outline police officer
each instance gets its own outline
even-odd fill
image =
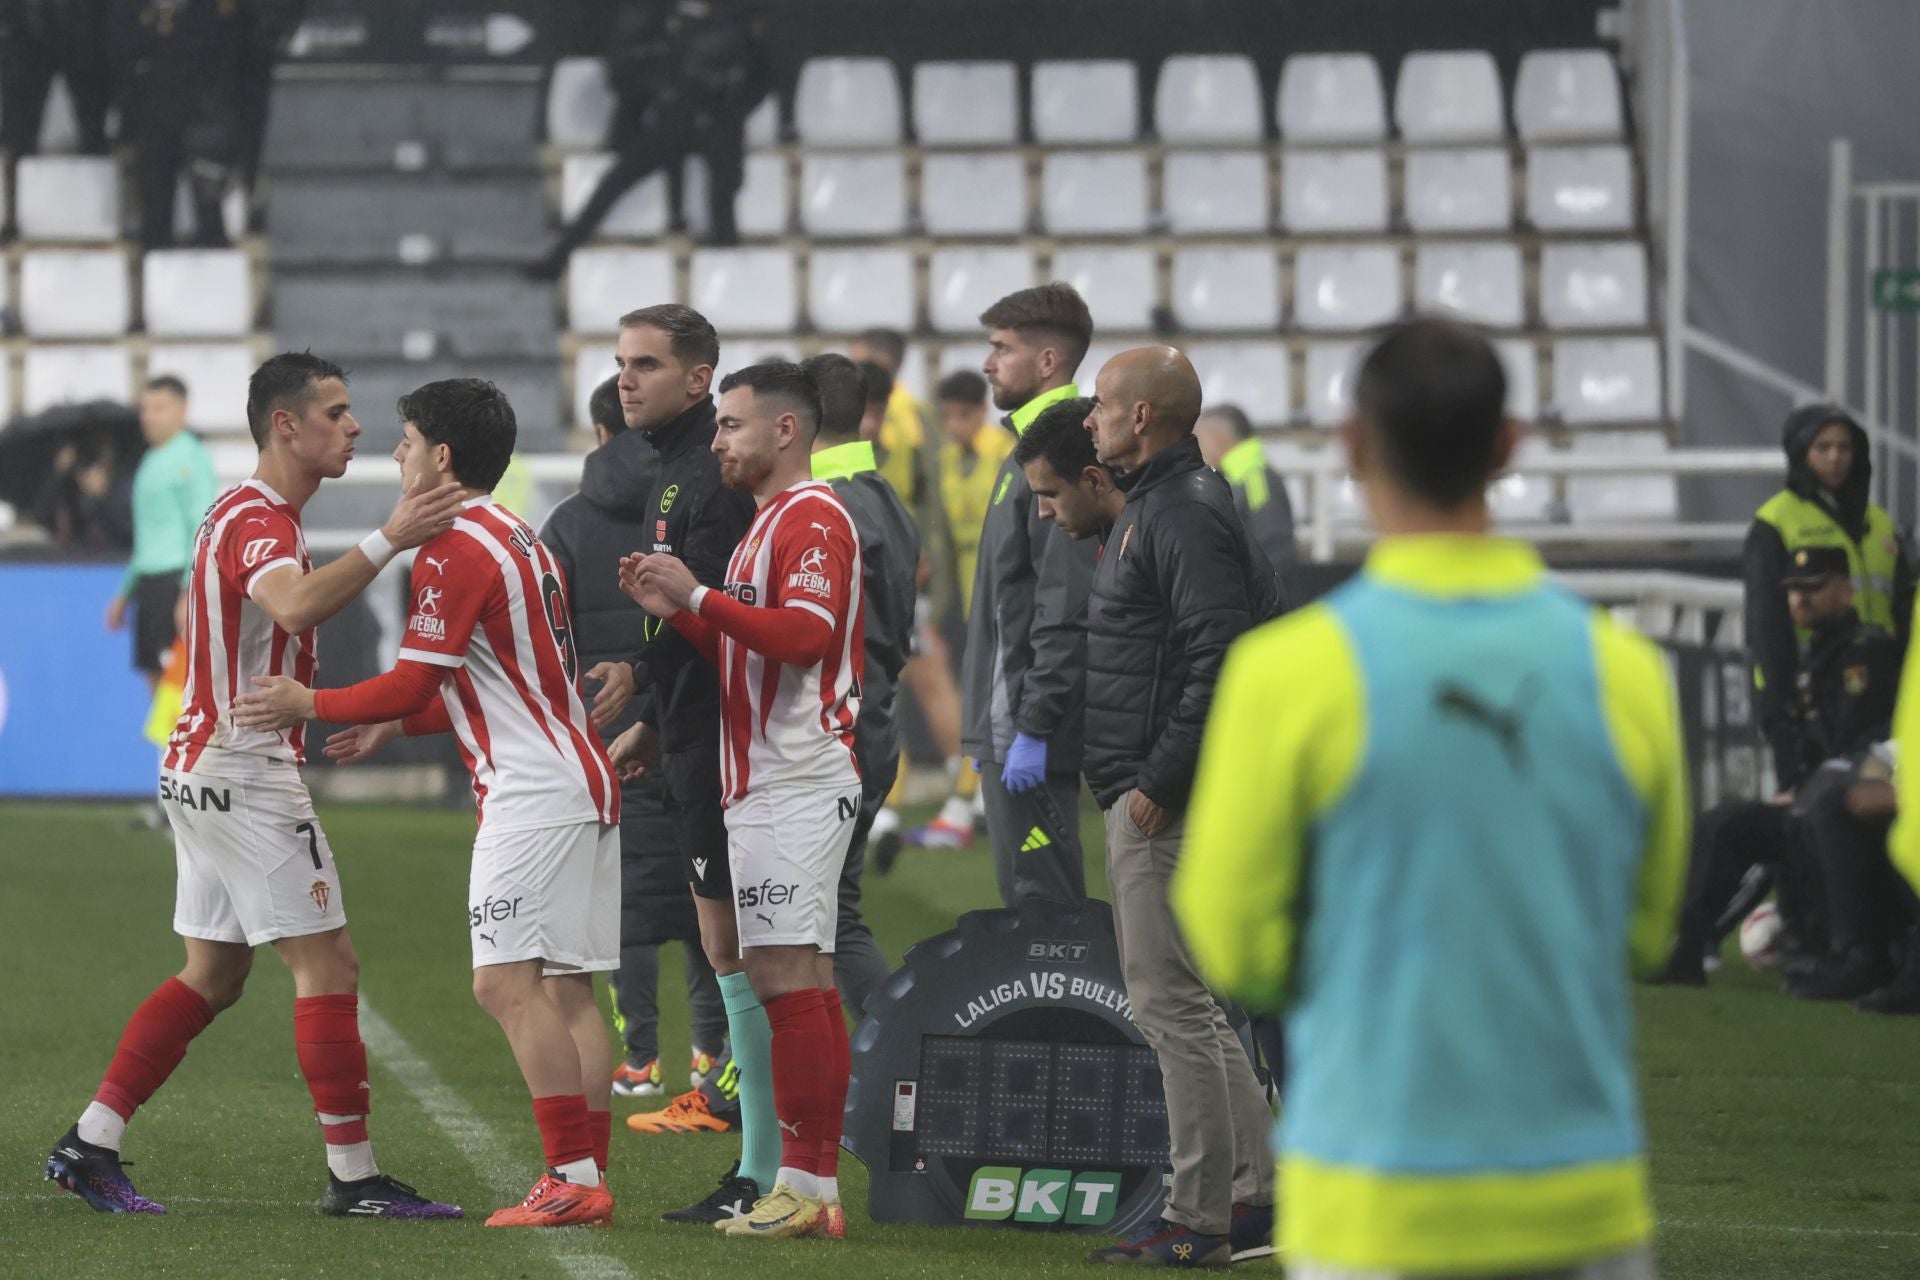
[[[1206,464],[1220,473],[1230,484],[1236,513],[1252,540],[1284,583],[1298,560],[1294,518],[1289,494],[1281,477],[1268,463],[1248,415],[1236,405],[1222,404],[1202,412],[1194,432]]]
[[[194,213],[193,245],[203,248],[227,245],[221,203],[245,146],[245,61],[249,52],[250,19],[235,0],[117,0],[116,23],[126,65],[127,96],[122,113],[136,150],[143,248],[152,249],[173,245],[175,187],[182,172],[187,174]]]

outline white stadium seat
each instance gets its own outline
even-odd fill
[[[800,219],[803,229],[813,236],[827,238],[897,236],[906,226],[907,198],[904,156],[898,152],[845,153],[809,152],[803,158],[800,185]]]
[[[1031,217],[1025,157],[1015,152],[926,154],[923,159],[920,204],[921,221],[926,231],[934,236],[1019,235],[1027,229]]]
[[[1145,231],[1148,219],[1148,187],[1146,157],[1138,152],[1053,152],[1047,155],[1042,172],[1042,223],[1051,234],[1138,234]]]
[[[576,353],[574,367],[572,424],[582,428],[591,426],[590,400],[593,392],[606,379],[617,375],[620,370],[614,365],[612,346],[604,343],[585,343]]]
[[[1532,147],[1527,154],[1527,218],[1537,228],[1550,231],[1631,230],[1636,220],[1631,154],[1623,144],[1588,147]]]
[[[1505,329],[1522,328],[1525,318],[1523,271],[1519,247],[1511,242],[1453,243],[1423,243],[1417,251],[1415,267],[1416,307],[1423,311],[1446,311],[1479,325]]]
[[[798,346],[783,336],[768,336],[739,338],[724,342],[711,384],[716,390],[725,377],[740,368],[770,360],[799,361],[803,356]]]
[[[1389,217],[1388,179],[1385,152],[1376,148],[1328,150],[1295,148],[1284,153],[1281,175],[1281,216],[1284,227],[1295,233],[1384,231]]]
[[[667,174],[662,170],[654,173],[628,189],[613,205],[595,235],[601,238],[650,239],[664,234],[669,224]],[[594,151],[566,155],[562,161],[561,184],[561,213],[563,221],[571,221],[591,195],[603,176],[615,163],[616,157],[612,152]]]
[[[1033,252],[1023,247],[946,247],[933,250],[929,268],[929,317],[935,330],[945,333],[977,333],[980,328],[978,316],[1001,297],[1036,284]]]
[[[815,330],[826,332],[850,332],[871,327],[884,327],[904,331],[916,329],[916,298],[914,260],[907,248],[835,249],[818,248],[811,253],[809,267],[808,315]]]
[[[1612,57],[1599,49],[1528,52],[1521,58],[1514,95],[1514,115],[1517,132],[1527,141],[1552,140],[1612,139],[1622,137],[1624,124],[1619,78]]]
[[[1272,227],[1271,185],[1266,153],[1258,150],[1207,151],[1169,151],[1164,160],[1163,205],[1169,229],[1176,235],[1241,232],[1265,232]]]
[[[1353,342],[1315,343],[1306,348],[1304,415],[1311,425],[1323,427],[1338,425],[1351,415],[1353,408],[1353,380],[1364,353],[1363,345]]]
[[[1254,142],[1265,136],[1259,80],[1253,60],[1243,55],[1176,55],[1168,57],[1161,66],[1156,89],[1154,117],[1156,134],[1165,143],[1226,142]]]
[[[1144,331],[1153,328],[1153,314],[1158,302],[1158,263],[1153,250],[1133,247],[1117,248],[1084,246],[1058,249],[1053,256],[1051,278],[1071,283],[1086,300],[1097,332]]]
[[[920,63],[914,68],[912,86],[914,134],[921,145],[958,145],[1013,144],[1020,138],[1016,64],[1002,61],[939,61]]]
[[[189,389],[188,426],[200,431],[239,432],[247,429],[246,407],[248,382],[258,362],[257,354],[248,342],[196,344],[155,343],[149,348],[147,378],[169,375],[179,378]]]
[[[1553,349],[1553,405],[1561,419],[1570,425],[1658,421],[1663,415],[1662,371],[1658,346],[1653,338],[1595,339],[1568,339],[1557,340]]]
[[[780,153],[760,152],[746,155],[742,185],[735,199],[736,228],[744,238],[768,238],[782,236],[790,229],[790,210],[788,166]],[[703,156],[694,155],[685,162],[682,208],[687,227],[697,235],[705,236],[711,230],[708,189],[708,173]]]
[[[1076,381],[1083,396],[1090,396],[1094,394],[1099,373],[1112,358],[1141,344],[1127,341],[1095,341],[1090,347],[1077,372]]]
[[[1210,331],[1271,330],[1278,327],[1281,316],[1280,271],[1277,256],[1271,248],[1188,247],[1178,250],[1174,256],[1172,310],[1179,323],[1189,329]]]
[[[1553,329],[1623,328],[1644,326],[1648,322],[1649,300],[1645,246],[1635,241],[1593,244],[1550,244],[1542,250],[1540,275],[1541,313],[1546,324]]]
[[[1679,507],[1677,479],[1671,475],[1641,474],[1614,476],[1570,476],[1566,483],[1569,512],[1574,521],[1638,520],[1669,521],[1677,517]],[[1669,451],[1669,443],[1662,433],[1655,431],[1595,431],[1574,436],[1571,450],[1577,454],[1627,456],[1659,455]]]
[[[1087,61],[1040,61],[1032,67],[1032,126],[1035,139],[1042,144],[1133,141],[1139,134],[1139,101],[1137,69],[1132,62],[1119,60],[1091,60]]]
[[[178,249],[149,251],[142,260],[144,328],[153,336],[229,337],[247,334],[253,330],[253,301],[250,270],[245,252],[235,249]]]
[[[0,419],[11,420],[15,413],[14,396],[14,380],[12,374],[12,362],[8,360],[0,360]],[[0,532],[4,532],[5,521],[4,515],[0,515]]]
[[[769,95],[749,116],[744,127],[744,142],[748,148],[767,148],[777,146],[780,141],[780,124],[779,103],[776,96]]]
[[[720,333],[784,333],[795,329],[799,318],[799,303],[793,254],[784,248],[701,248],[692,253],[689,305],[703,314]]]
[[[1549,521],[1554,513],[1554,493],[1551,478],[1529,473],[1527,467],[1553,450],[1537,438],[1522,441],[1513,458],[1513,470],[1497,479],[1488,487],[1489,509],[1496,520],[1508,522],[1541,523]]]
[[[24,240],[85,241],[110,241],[119,238],[121,228],[118,170],[115,160],[107,157],[77,156],[26,156],[17,161],[15,202],[20,235]]]
[[[983,341],[978,343],[951,345],[941,348],[938,353],[936,380],[960,369],[981,374],[989,349]],[[1093,373],[1087,361],[1083,361],[1079,374],[1079,382],[1083,390],[1092,386]]]
[[[1510,155],[1503,148],[1423,148],[1408,151],[1405,161],[1405,200],[1407,223],[1418,233],[1507,230],[1512,224],[1513,202]]]
[[[1257,426],[1284,427],[1293,416],[1291,365],[1289,349],[1278,341],[1254,341],[1246,342],[1199,342],[1185,348],[1202,384],[1204,409],[1233,404],[1243,410]]]
[[[23,330],[31,337],[96,337],[124,335],[130,327],[131,308],[127,258],[119,249],[88,249],[80,250],[30,250],[21,257],[19,309]]]
[[[607,334],[618,332],[620,316],[639,307],[679,301],[674,257],[669,250],[613,247],[593,247],[574,251],[569,261],[566,290],[569,330],[578,333]]]
[[[1483,50],[1409,53],[1401,65],[1395,95],[1395,122],[1402,136],[1410,143],[1448,143],[1493,140],[1505,137],[1505,113],[1497,68],[1491,55]]]
[[[896,384],[905,386],[918,402],[927,403],[933,395],[933,385],[927,375],[927,348],[910,342],[904,354],[901,367],[896,376]]]
[[[1370,54],[1295,55],[1285,60],[1278,90],[1278,114],[1281,136],[1289,143],[1363,142],[1380,140],[1386,136],[1385,100],[1379,66]]]
[[[1510,339],[1496,342],[1495,346],[1506,372],[1508,383],[1507,412],[1522,423],[1532,423],[1538,418],[1540,407],[1538,384],[1538,351],[1532,342],[1525,339]]]
[[[845,146],[895,146],[902,140],[900,88],[893,64],[884,58],[811,58],[801,68],[795,99],[796,130],[801,141],[810,145]]]
[[[585,149],[604,147],[614,107],[614,96],[605,61],[599,58],[570,57],[559,59],[554,65],[549,81],[546,112],[547,141],[558,148]]]
[[[125,404],[133,398],[131,352],[122,344],[96,345],[29,345],[24,358],[22,412],[38,413],[61,404],[106,399]]]
[[[1404,309],[1400,259],[1397,250],[1388,245],[1309,247],[1300,250],[1295,263],[1295,320],[1301,328],[1312,331],[1351,331],[1376,327],[1399,317]]]

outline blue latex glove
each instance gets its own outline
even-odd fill
[[[1047,744],[1045,739],[1017,732],[1003,766],[1002,780],[1009,792],[1020,793],[1033,789],[1043,782],[1046,774]]]

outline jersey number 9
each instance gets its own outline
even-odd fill
[[[556,575],[549,573],[542,578],[541,593],[547,620],[556,646],[560,654],[564,672],[569,683],[576,681],[579,666],[563,589]]]

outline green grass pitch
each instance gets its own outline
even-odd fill
[[[971,1277],[1087,1274],[1084,1236],[876,1227],[864,1217],[864,1173],[851,1157],[843,1163],[850,1241],[748,1245],[657,1222],[657,1213],[703,1196],[736,1151],[729,1136],[639,1137],[617,1121],[643,1101],[617,1099],[611,1180],[619,1209],[612,1231],[488,1232],[479,1220],[520,1195],[538,1171],[539,1147],[525,1093],[497,1029],[472,1002],[463,910],[472,816],[436,808],[330,807],[322,815],[341,862],[366,999],[412,1048],[411,1060],[375,1056],[373,1133],[382,1168],[470,1211],[465,1223],[377,1223],[322,1219],[314,1208],[324,1175],[319,1139],[295,1060],[288,1017],[292,983],[274,957],[261,955],[246,999],[199,1038],[181,1070],[131,1127],[126,1152],[139,1187],[172,1208],[166,1218],[103,1217],[39,1179],[45,1152],[87,1101],[131,1008],[180,962],[171,930],[173,856],[164,837],[127,831],[124,807],[0,804],[0,897],[7,971],[0,1009],[0,1276],[365,1277],[738,1277],[748,1267],[788,1277]],[[1661,1232],[1660,1273],[1671,1280],[1912,1280],[1920,1275],[1920,1024],[1785,1000],[1735,959],[1707,992],[1651,990],[1639,994],[1640,1043]],[[973,907],[997,905],[987,856],[909,853],[890,878],[869,878],[867,915],[892,957]],[[685,1062],[687,1033],[676,949],[663,963],[663,1060]],[[449,1119],[503,1158],[477,1170],[446,1130]],[[433,1081],[439,1118],[404,1088],[396,1070]],[[1097,851],[1090,859],[1089,884],[1104,887]]]

